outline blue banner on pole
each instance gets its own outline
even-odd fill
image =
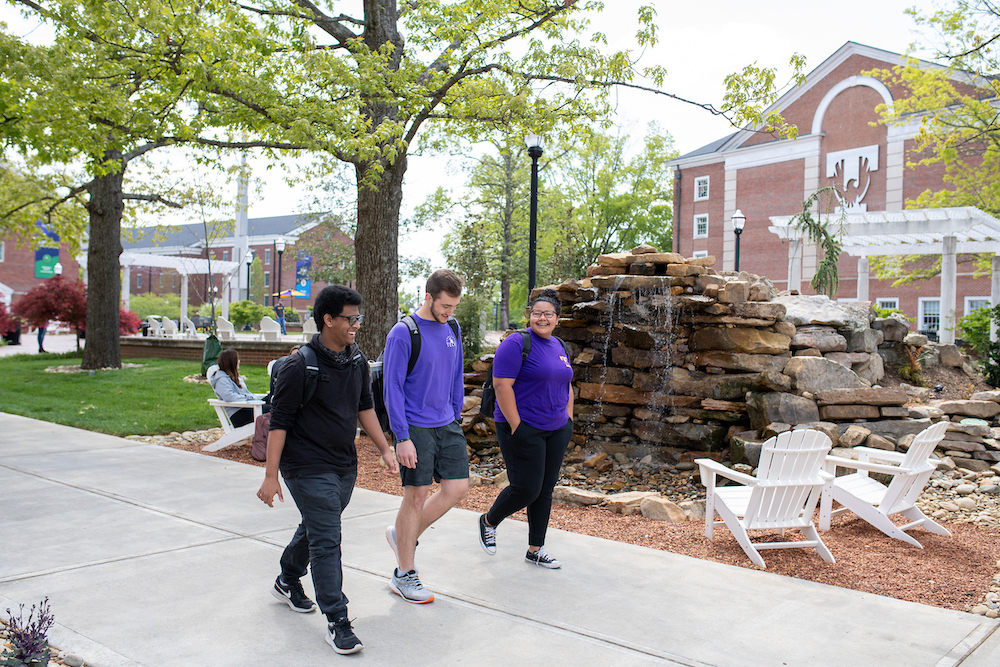
[[[311,257],[307,256],[296,261],[296,284],[295,289],[304,295],[304,298],[311,298],[311,280],[309,273],[311,266]]]

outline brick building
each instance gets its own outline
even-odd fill
[[[51,242],[48,247],[36,250],[19,238],[12,236],[0,238],[0,300],[8,309],[18,300],[34,287],[55,274],[55,267],[57,263],[63,276],[75,278],[81,277],[81,266],[76,258],[71,254],[69,244],[60,242]]]
[[[914,159],[917,121],[902,127],[879,125],[876,107],[904,93],[864,73],[905,64],[900,55],[849,41],[808,75],[804,84],[785,95],[773,105],[800,130],[797,140],[777,140],[769,134],[741,130],[674,160],[675,189],[674,250],[688,256],[716,255],[719,269],[734,270],[737,240],[730,221],[738,208],[747,218],[740,240],[740,269],[770,278],[779,290],[793,289],[812,294],[809,282],[822,255],[819,248],[806,242],[797,246],[775,231],[775,222],[801,212],[803,201],[824,186],[837,185],[846,192],[841,203],[852,213],[901,212],[921,191],[945,189],[941,165],[910,167],[905,163]],[[916,319],[918,330],[936,331],[949,307],[943,302],[940,276],[912,286],[892,287],[892,281],[867,280],[868,299],[884,307],[897,307]],[[953,315],[956,319],[989,302],[991,290],[990,276],[976,278],[968,255],[963,256],[960,244]],[[838,299],[852,300],[865,295],[865,285],[859,285],[859,258],[844,254],[838,264],[840,279]],[[979,244],[974,252],[992,252],[1000,243]]]

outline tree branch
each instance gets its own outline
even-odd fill
[[[169,207],[180,209],[184,207],[184,205],[180,203],[168,200],[161,195],[123,193],[122,196],[123,200],[128,200],[147,201],[161,203]]]

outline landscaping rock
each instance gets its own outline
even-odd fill
[[[665,498],[651,496],[643,498],[640,502],[640,512],[644,517],[660,521],[673,523],[687,521],[689,516],[677,505],[671,501]]]
[[[784,374],[792,378],[798,390],[814,393],[825,390],[844,388],[863,388],[867,385],[862,383],[856,374],[837,363],[824,358],[806,357],[794,357],[789,360],[784,369]]]

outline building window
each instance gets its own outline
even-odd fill
[[[140,273],[136,273],[136,286],[137,290],[142,288],[142,274]]]
[[[693,256],[693,258],[704,258],[708,256],[708,251],[706,250],[703,250],[699,251],[694,251]]]
[[[708,238],[708,215],[696,215],[694,218],[694,238]]]
[[[938,332],[940,325],[940,317],[941,315],[939,298],[918,298],[918,305],[919,312],[918,317],[918,331],[925,332]]]
[[[876,305],[878,308],[890,310],[898,309],[898,298],[876,298]]]
[[[264,265],[268,267],[271,263],[271,249],[265,249],[264,254]]]
[[[225,261],[229,261],[230,257],[229,256],[229,250],[223,250],[222,253],[222,260]]]
[[[270,289],[270,272],[266,271],[264,273],[264,286],[266,289]]]
[[[698,177],[694,179],[695,186],[694,201],[700,201],[709,199],[709,176],[704,176],[702,177]]]
[[[981,308],[988,307],[990,306],[990,298],[983,296],[967,296],[965,299],[964,315],[968,315]]]

